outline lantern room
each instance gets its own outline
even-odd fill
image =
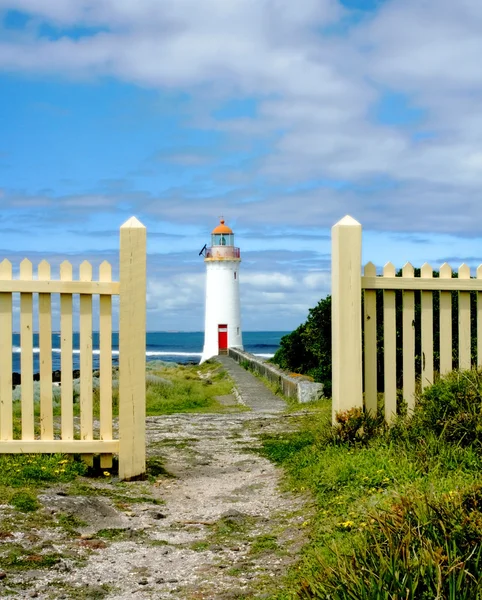
[[[224,219],[221,219],[219,225],[212,231],[211,240],[211,246],[234,246],[234,236],[233,231],[229,227],[225,225]]]
[[[234,246],[234,234],[231,228],[226,225],[224,219],[221,218],[218,226],[213,229],[211,236],[211,247],[205,249],[205,260],[208,261],[231,260],[240,261],[240,250]]]

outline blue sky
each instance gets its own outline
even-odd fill
[[[77,266],[85,257],[96,266],[106,258],[117,268],[118,227],[133,214],[148,228],[148,327],[152,330],[172,329],[199,330],[203,327],[204,265],[198,254],[221,214],[233,228],[243,256],[241,277],[243,328],[291,330],[306,318],[307,310],[330,291],[330,228],[348,213],[363,224],[364,261],[423,264],[427,260],[437,267],[448,258],[454,268],[466,260],[473,269],[482,261],[482,112],[481,39],[482,4],[477,0],[300,0],[95,0],[0,0],[0,255],[18,263],[22,257],[51,260],[54,271],[66,256]]]

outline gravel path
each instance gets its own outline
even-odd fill
[[[159,458],[166,471],[155,483],[137,482],[121,484],[122,493],[132,500],[124,505],[104,495],[83,498],[59,489],[51,490],[42,497],[46,512],[71,514],[85,521],[76,537],[59,535],[48,542],[66,558],[48,571],[26,571],[8,575],[14,598],[67,599],[75,598],[119,600],[132,599],[199,599],[268,598],[303,543],[303,523],[307,517],[300,499],[279,490],[279,471],[268,461],[252,450],[259,445],[259,433],[289,429],[291,418],[284,413],[285,404],[253,376],[227,357],[219,358],[234,380],[241,405],[231,396],[220,399],[230,408],[227,414],[183,414],[147,418],[148,453],[151,458]],[[108,484],[99,484],[99,493],[108,488]]]

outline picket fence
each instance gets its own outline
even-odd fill
[[[393,263],[385,264],[382,275],[377,277],[375,264],[369,262],[362,271],[362,226],[348,215],[332,228],[332,325],[333,421],[337,412],[365,406],[366,410],[376,415],[378,392],[383,391],[385,420],[389,423],[397,412],[397,360],[401,361],[402,393],[409,412],[413,410],[417,385],[422,389],[435,381],[434,356],[437,349],[440,375],[452,371],[453,363],[454,333],[458,333],[458,356],[455,361],[459,369],[482,368],[482,265],[478,267],[475,278],[471,278],[470,267],[464,263],[458,270],[458,277],[454,279],[452,268],[446,263],[440,267],[439,278],[433,278],[433,267],[426,263],[421,268],[421,277],[415,277],[413,265],[406,263],[402,270],[402,277],[397,277]],[[383,290],[383,390],[377,388],[377,374],[379,370],[377,346],[377,290]],[[416,337],[415,291],[420,292],[420,332],[421,342],[420,373],[416,373],[415,341]],[[402,293],[402,356],[397,356],[396,291]],[[476,361],[472,364],[471,347],[472,339],[471,324],[471,292],[476,292]],[[439,294],[439,347],[434,348],[434,296]],[[452,331],[452,292],[458,293],[458,332]]]
[[[102,468],[112,467],[112,454],[119,454],[119,477],[126,480],[145,474],[145,379],[146,283],[146,228],[133,216],[120,229],[119,282],[113,281],[111,265],[105,261],[100,265],[98,281],[92,281],[92,265],[85,260],[80,267],[78,280],[73,280],[71,263],[64,261],[60,267],[60,280],[52,280],[50,265],[44,260],[38,265],[37,278],[33,278],[32,263],[26,259],[21,262],[18,280],[12,278],[12,264],[7,259],[0,263],[0,453],[66,453],[79,454],[90,464],[94,454],[100,454]],[[60,423],[54,418],[52,384],[52,297],[55,293],[60,295],[61,376]],[[13,312],[18,306],[20,311],[21,378],[21,434],[14,435],[12,379],[12,334]],[[115,294],[119,296],[119,425],[117,439],[113,434],[112,369],[112,298]],[[99,295],[100,376],[100,429],[94,430],[92,341],[93,311],[93,298]],[[80,425],[75,427],[73,396],[73,295],[79,295],[80,393]],[[33,361],[34,306],[38,306],[38,321],[40,380],[40,408],[37,416],[34,403]],[[34,303],[34,294],[38,294],[38,302]]]

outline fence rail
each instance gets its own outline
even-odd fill
[[[21,262],[18,280],[12,277],[12,264],[7,259],[0,262],[0,453],[39,452],[81,453],[87,462],[92,463],[93,454],[100,454],[102,468],[112,467],[112,453],[119,453],[119,476],[126,480],[145,473],[145,321],[146,299],[146,229],[137,219],[132,218],[120,228],[120,282],[112,281],[112,265],[104,261],[99,268],[98,281],[93,281],[92,265],[85,260],[79,267],[79,280],[74,281],[72,264],[65,260],[60,266],[60,280],[52,280],[50,264],[43,260],[38,266],[37,279],[33,278],[33,265],[27,258]],[[60,422],[55,419],[52,374],[52,294],[58,294],[60,298],[61,375]],[[14,310],[20,309],[21,385],[20,412],[21,432],[14,435],[14,406],[12,390],[12,326]],[[119,439],[113,437],[112,365],[112,295],[119,295]],[[79,296],[80,426],[75,429],[73,393],[73,295]],[[99,295],[99,430],[94,432],[93,345],[93,295]],[[33,375],[34,295],[38,295],[38,326],[40,389],[39,410],[35,410]]]
[[[439,277],[433,277],[433,267],[426,263],[420,268],[420,277],[415,277],[415,268],[409,263],[405,264],[399,277],[394,266],[391,262],[385,264],[382,275],[378,275],[374,263],[367,263],[361,274],[361,225],[348,216],[333,227],[332,288],[333,318],[333,413],[364,405],[373,414],[377,413],[379,392],[383,392],[385,418],[389,423],[397,412],[399,388],[409,411],[413,410],[417,386],[424,388],[432,383],[437,375],[449,372],[455,364],[462,370],[475,366],[482,367],[482,264],[476,271],[476,277],[472,279],[469,266],[464,264],[460,266],[456,275],[447,263],[440,266]],[[363,319],[358,320],[363,298]],[[380,373],[384,382],[380,390]]]

